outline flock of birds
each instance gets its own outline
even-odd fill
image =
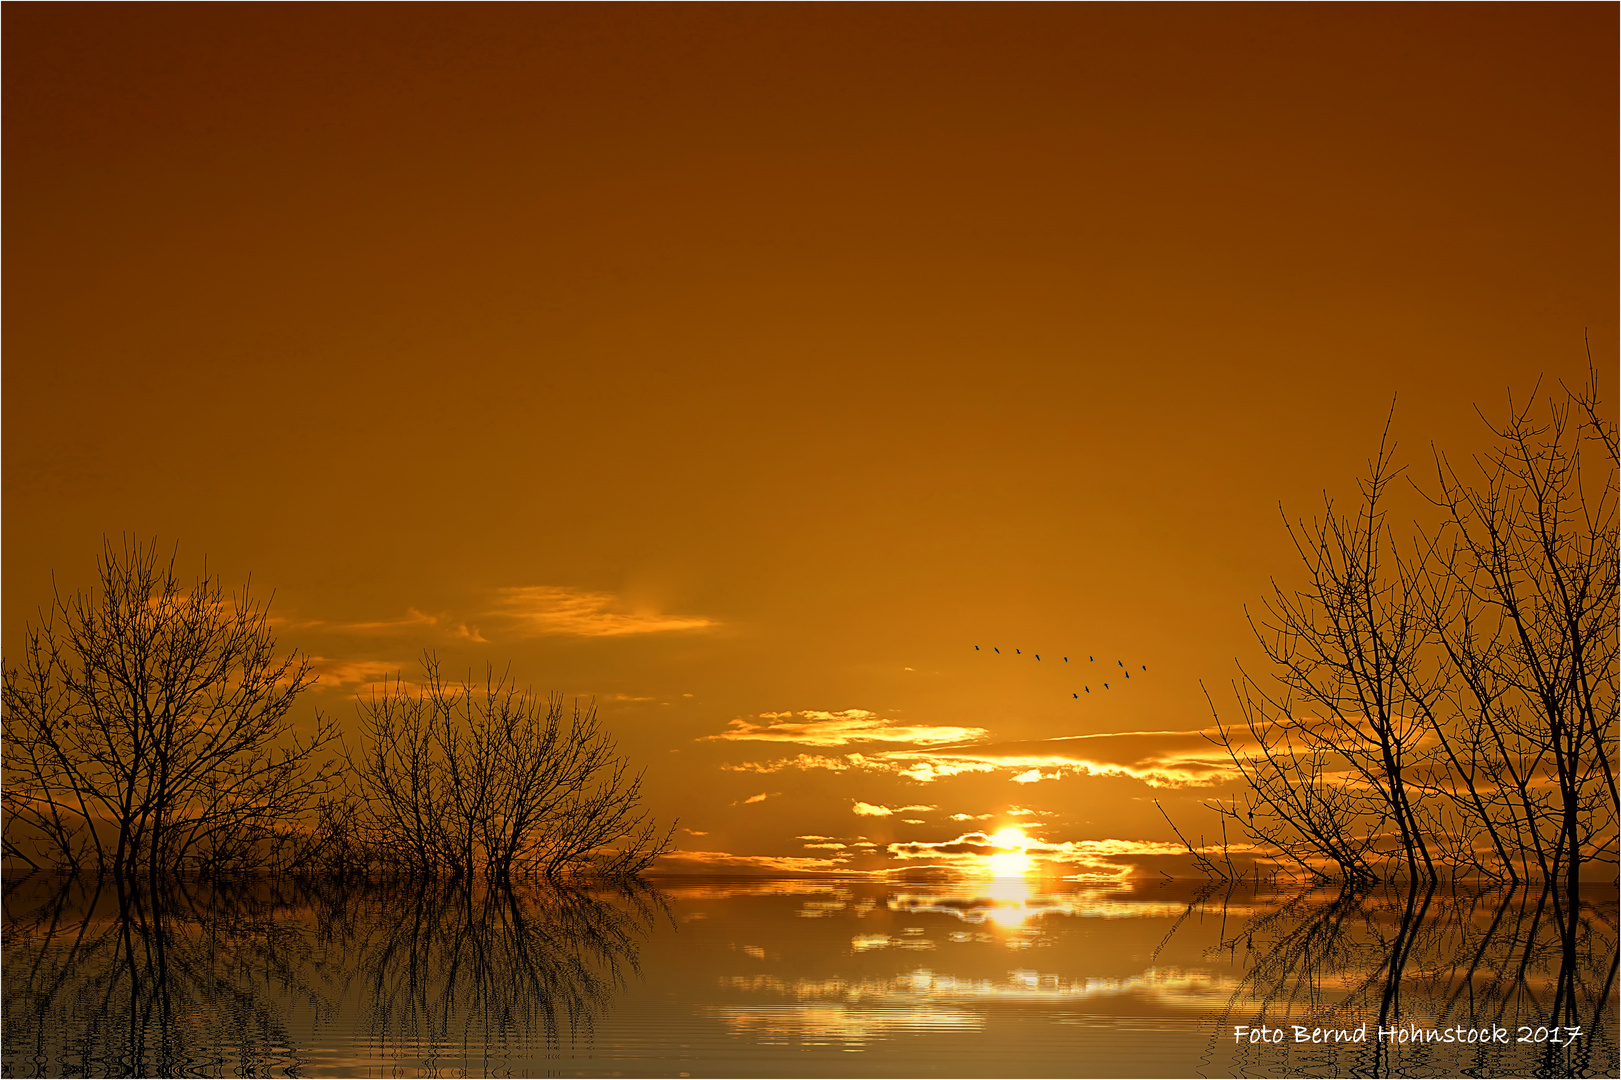
[[[1117,660],[1117,666],[1123,671],[1125,679],[1130,679],[1132,674],[1128,666],[1121,660]],[[1012,653],[1017,656],[1024,655],[1021,649],[1015,648]],[[1002,655],[999,647],[993,646],[991,651],[998,655]],[[1096,663],[1095,656],[1089,655],[1086,660],[1090,663]],[[1110,689],[1110,683],[1102,682],[1102,688],[1106,691]],[[1089,685],[1083,685],[1083,692],[1090,694],[1091,690]],[[1041,654],[1032,653],[1034,660],[1041,661]],[[1080,699],[1080,693],[1072,692],[1072,699]],[[1067,664],[1071,659],[1067,656],[1062,656],[1062,662]],[[1146,664],[1140,666],[1142,672],[1147,672]],[[983,651],[979,645],[974,645],[975,651]]]

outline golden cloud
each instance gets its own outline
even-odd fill
[[[1225,751],[1211,742],[1212,728],[1176,731],[1144,731],[1075,736],[1043,740],[934,747],[926,755],[897,752],[885,756],[895,760],[925,760],[929,762],[974,763],[1017,772],[1013,779],[1023,783],[1052,779],[1064,775],[1124,776],[1140,780],[1153,787],[1204,786],[1233,780],[1237,774]]]
[[[1107,879],[1122,879],[1132,874],[1142,859],[1188,858],[1188,851],[1180,843],[1114,839],[1049,842],[1026,836],[1014,842],[1006,842],[977,830],[943,842],[904,841],[888,844],[887,851],[892,857],[905,861],[927,859],[972,864],[996,855],[1017,853],[1071,866],[1080,871],[1080,876]],[[1198,849],[1203,855],[1240,856],[1256,850],[1252,844],[1233,843],[1225,847],[1211,845]]]
[[[704,737],[699,741],[715,740],[784,742],[815,746],[842,746],[859,742],[890,742],[923,745],[960,742],[985,737],[985,729],[948,726],[924,726],[897,724],[863,708],[834,712],[814,710],[759,714],[758,722],[740,718],[729,721],[727,731]]]
[[[535,636],[552,635],[587,637],[608,637],[705,629],[718,624],[707,618],[670,616],[648,611],[627,611],[623,602],[614,595],[553,586],[525,586],[498,589],[499,600],[488,616],[504,621],[519,633]]]
[[[270,623],[279,629],[310,630],[366,637],[394,637],[409,633],[416,633],[428,628],[437,628],[452,637],[476,643],[486,643],[486,639],[476,630],[461,622],[444,615],[430,614],[409,606],[405,616],[395,619],[360,621],[301,620],[272,617]]]
[[[917,761],[897,766],[891,762],[877,762],[867,767],[882,768],[920,783],[927,783],[963,774],[993,772],[997,770],[997,766],[989,763],[957,761],[950,762]]]
[[[795,758],[778,760],[771,762],[750,762],[735,764],[723,764],[719,767],[724,771],[747,772],[765,774],[775,773],[790,768],[803,770],[822,769],[833,771],[842,771],[854,767],[844,758],[800,754]]]
[[[313,655],[310,659],[311,669],[321,685],[341,686],[355,684],[364,686],[379,685],[385,680],[390,680],[401,671],[402,665],[397,662],[378,660],[339,660]]]
[[[882,772],[925,783],[967,773],[1008,772],[1012,781],[1023,784],[1082,775],[1131,777],[1157,788],[1196,787],[1231,782],[1239,776],[1225,750],[1209,741],[1215,729],[1111,733],[1011,742],[964,741],[830,757],[805,754],[773,761],[724,766],[735,771],[769,773],[789,769],[860,770]],[[756,725],[734,719],[734,731],[708,738],[774,738],[757,732],[776,729],[778,724]],[[826,733],[822,745],[836,745],[851,738],[832,729],[817,729]],[[858,709],[846,723],[883,723]],[[946,728],[918,729],[886,728],[894,732],[965,730]],[[786,731],[780,741],[812,741],[789,737]],[[915,737],[907,740],[915,743],[936,742]],[[790,724],[795,730],[810,725]]]

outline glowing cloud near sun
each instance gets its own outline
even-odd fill
[[[984,728],[899,724],[862,708],[834,712],[807,710],[760,714],[757,721],[739,718],[730,720],[727,731],[704,737],[699,741],[715,740],[784,742],[815,746],[841,746],[856,742],[889,742],[928,745],[959,742],[985,737]]]
[[[922,784],[973,773],[1005,773],[1012,782],[1025,784],[1083,776],[1134,778],[1153,788],[1205,787],[1236,778],[1233,762],[1211,740],[1219,734],[1213,729],[1125,732],[1014,742],[986,742],[982,729],[895,725],[861,709],[840,713],[794,713],[761,714],[762,724],[740,719],[731,721],[729,730],[705,739],[777,741],[832,747],[865,740],[914,744],[910,747],[876,748],[837,756],[802,754],[798,757],[722,766],[728,770],[766,773],[790,770],[862,771],[891,774]]]

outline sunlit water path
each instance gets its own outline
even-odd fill
[[[1610,889],[1597,892],[1575,917],[1535,895],[1456,891],[1359,895],[1146,884],[1131,888],[1034,881],[763,881],[667,879],[646,890],[571,895],[535,890],[259,885],[231,890],[178,887],[161,899],[39,876],[8,885],[5,901],[4,1071],[7,1076],[150,1075],[455,1076],[953,1076],[1616,1075],[1616,902]]]

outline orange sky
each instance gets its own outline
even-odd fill
[[[835,858],[805,843],[931,844],[1034,819],[1051,844],[1171,839],[1148,801],[1158,793],[1198,832],[1194,802],[1225,787],[1150,788],[1200,771],[1196,739],[1108,734],[1194,731],[1209,722],[1198,680],[1222,688],[1251,646],[1241,608],[1295,568],[1276,506],[1310,514],[1325,487],[1349,493],[1397,393],[1396,433],[1408,461],[1483,445],[1475,404],[1496,415],[1508,389],[1582,378],[1588,333],[1612,411],[1616,395],[1616,8],[1612,5],[12,5],[4,10],[4,640],[9,656],[51,583],[86,584],[103,535],[155,536],[275,594],[282,641],[323,659],[319,705],[352,716],[348,695],[432,647],[453,665],[496,660],[539,688],[592,696],[648,775],[655,810],[682,818],[684,847],[748,857]],[[1011,782],[1047,760],[1085,760],[1123,775]],[[1106,694],[1050,660],[1138,665]],[[768,767],[801,754],[844,761],[843,768]],[[919,781],[919,762],[988,769]]]

